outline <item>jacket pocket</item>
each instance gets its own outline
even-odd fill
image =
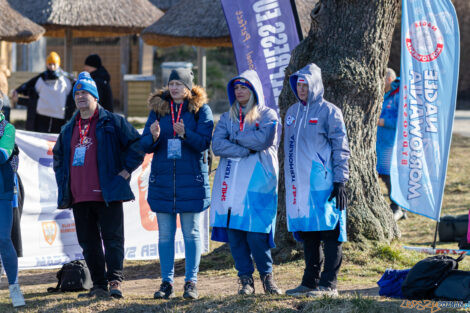
[[[111,181],[111,182],[109,186],[109,194],[111,194],[111,200],[128,200],[134,197],[133,196],[133,195],[129,185],[128,181],[125,179],[120,175],[115,175]]]

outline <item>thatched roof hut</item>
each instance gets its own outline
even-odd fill
[[[8,0],[11,6],[30,19],[46,29],[46,36],[59,37],[64,37],[66,29],[72,29],[74,37],[94,37],[119,36],[139,33],[146,27],[150,25],[162,16],[164,13],[147,0],[82,0],[78,1],[68,0]]]
[[[180,45],[191,45],[204,47],[221,46],[231,46],[230,35],[221,4],[219,0],[180,0],[168,10],[163,17],[142,32],[142,37],[147,44],[156,46],[165,47]],[[306,36],[310,28],[310,13],[318,0],[296,0],[298,13],[301,23],[304,36]]]
[[[39,39],[45,32],[44,28],[41,27],[22,15],[11,7],[9,3],[5,0],[0,0],[0,40],[17,42],[24,43],[35,41]]]
[[[190,45],[206,47],[217,46],[231,46],[230,35],[221,4],[219,0],[180,0],[166,12],[164,16],[142,32],[142,37],[147,44],[163,47],[167,47],[186,44]]]

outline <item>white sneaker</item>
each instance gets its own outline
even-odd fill
[[[307,293],[314,290],[314,288],[310,288],[302,285],[300,285],[295,288],[287,290],[285,291],[286,295],[297,297],[302,297],[307,295]]]
[[[317,288],[311,291],[306,294],[307,297],[314,297],[314,298],[326,296],[329,297],[338,297],[338,292],[336,288],[332,288],[320,286],[317,287]]]
[[[20,287],[18,283],[17,283],[9,286],[10,296],[12,303],[13,307],[25,306],[25,301],[22,293],[20,289]]]

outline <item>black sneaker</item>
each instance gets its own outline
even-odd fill
[[[172,284],[170,282],[164,281],[163,281],[160,286],[160,287],[159,291],[155,292],[154,295],[154,299],[169,299],[175,297],[174,289]]]
[[[268,274],[260,276],[264,290],[266,294],[282,294],[282,290],[279,288],[277,286],[274,281],[272,273],[268,273]]]
[[[196,285],[197,284],[191,281],[187,281],[184,286],[184,289],[183,298],[188,299],[197,299],[198,297],[198,293]]]
[[[101,286],[93,286],[88,293],[83,293],[78,295],[78,298],[94,298],[92,297],[100,298],[104,298],[109,297],[109,295],[107,287]]]
[[[254,281],[253,280],[252,276],[245,275],[239,277],[239,283],[241,287],[238,292],[238,294],[243,295],[250,295],[255,293]]]

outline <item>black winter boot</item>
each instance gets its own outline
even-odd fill
[[[279,288],[277,286],[274,281],[272,273],[268,273],[268,274],[260,276],[264,290],[266,294],[282,294],[282,290]]]
[[[239,294],[243,295],[247,295],[254,294],[255,292],[254,281],[252,277],[253,276],[249,276],[245,275],[240,277],[239,278],[239,283],[241,286],[241,287],[238,292]]]

